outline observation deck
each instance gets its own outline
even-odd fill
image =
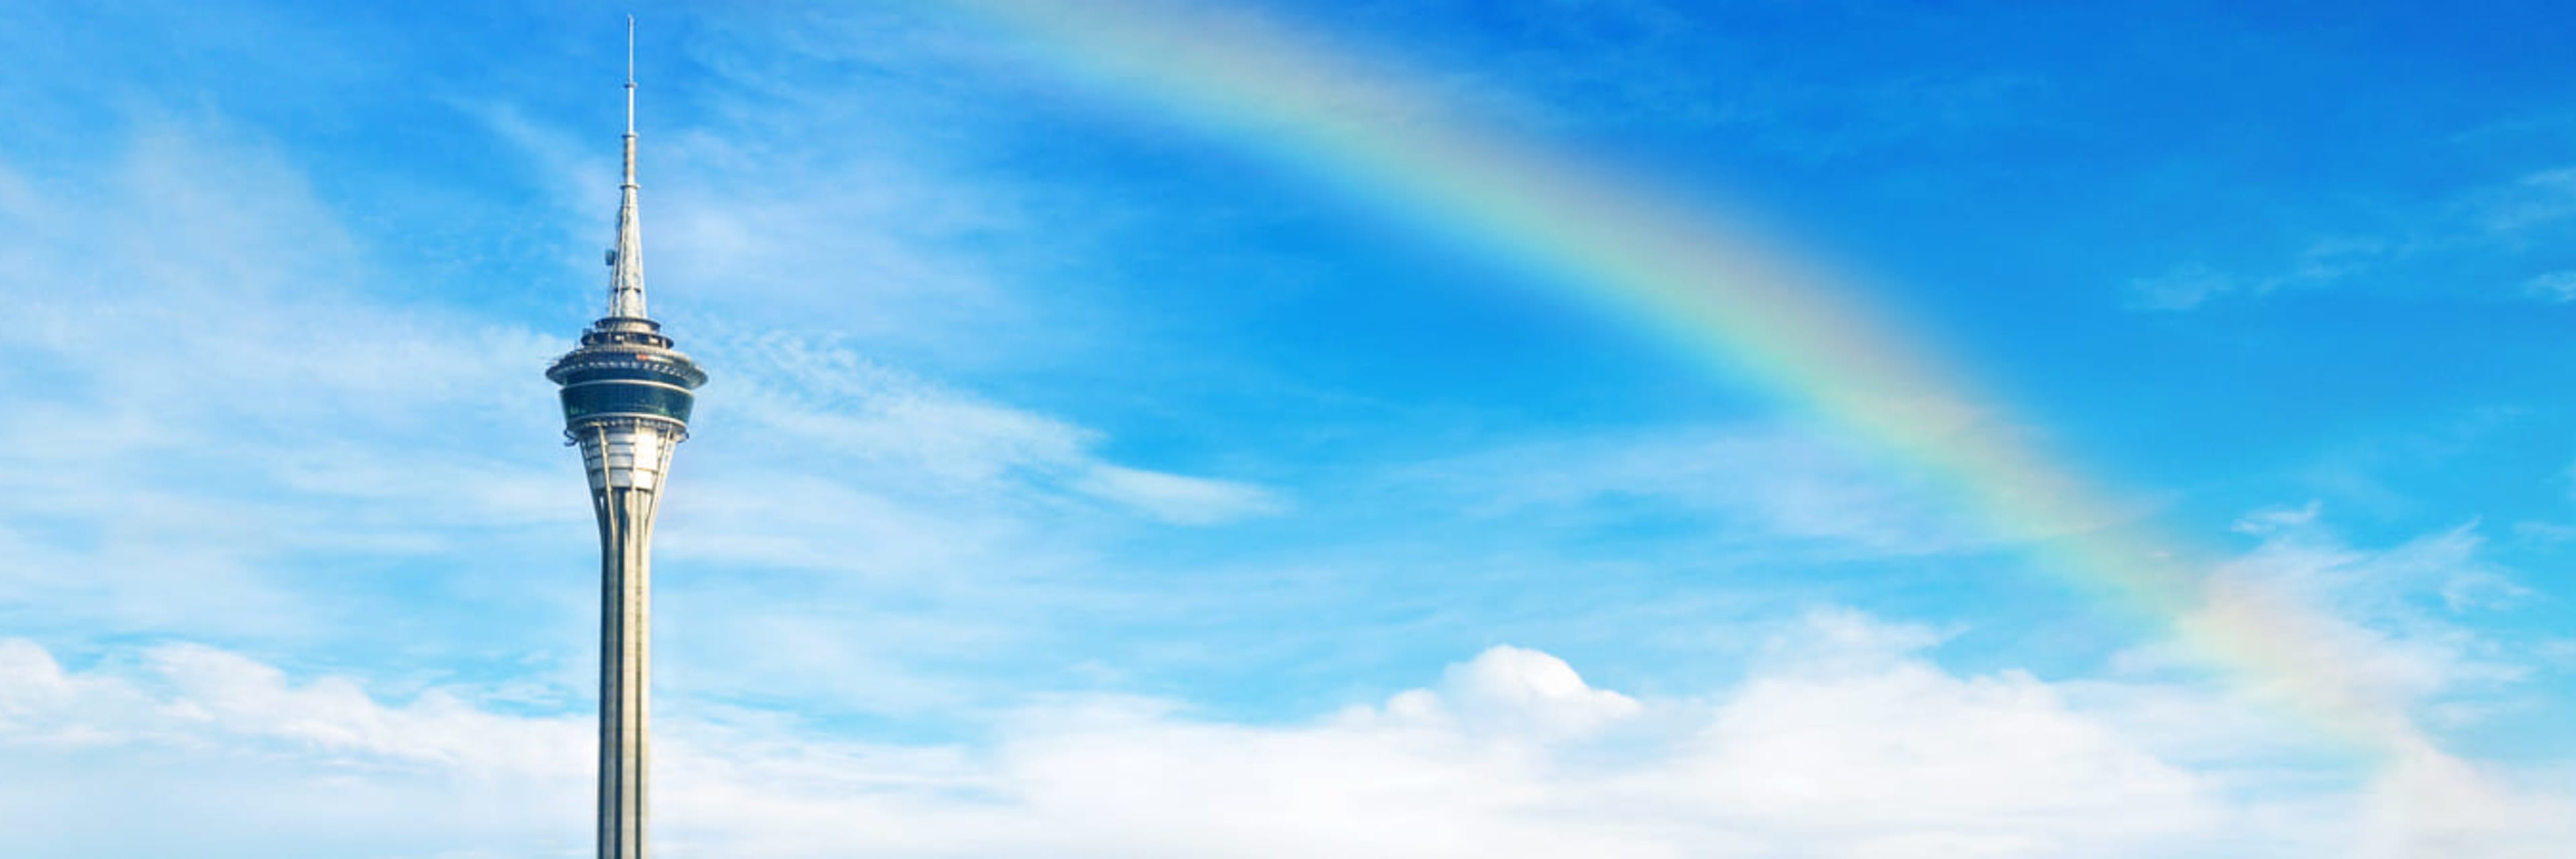
[[[706,382],[707,376],[688,356],[671,348],[672,339],[659,333],[659,324],[646,318],[612,317],[599,320],[581,336],[581,346],[558,359],[547,371],[547,377],[560,385],[568,439],[578,437],[584,428],[633,422],[666,424],[683,439],[694,402],[694,390]]]

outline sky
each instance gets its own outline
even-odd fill
[[[563,857],[590,855],[598,541],[545,368],[605,306],[628,12],[635,16],[644,261],[655,314],[709,373],[655,533],[654,850],[686,857],[2546,857],[2576,839],[2576,357],[2576,75],[2551,4],[1929,4],[1547,0],[900,0],[862,4],[25,3],[0,11],[0,616],[0,852],[25,857]]]

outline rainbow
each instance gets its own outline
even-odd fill
[[[2153,623],[2247,689],[2298,712],[2366,748],[2402,754],[2432,753],[2402,705],[2344,670],[2332,641],[2338,621],[2281,597],[2234,586],[2206,574],[2207,562],[2138,526],[2136,515],[2034,446],[1997,401],[1829,273],[1711,214],[1454,115],[1393,71],[1334,54],[1270,20],[1195,4],[1028,0],[947,0],[1021,34],[1071,68],[1173,110],[1455,236],[1528,266],[1585,303],[1659,333],[1707,366],[1754,383],[1936,473],[1996,536],[2040,547],[2042,566],[2087,592]]]

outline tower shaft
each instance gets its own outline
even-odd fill
[[[581,442],[601,538],[602,568],[598,815],[598,856],[602,859],[644,859],[648,818],[650,626],[650,542],[662,486],[678,438],[666,427],[654,422],[627,421],[615,426],[595,423]]]

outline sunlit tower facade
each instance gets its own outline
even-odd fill
[[[650,539],[675,448],[685,438],[696,389],[707,377],[646,314],[636,175],[632,23],[630,19],[626,133],[623,137],[623,178],[615,244],[606,256],[611,278],[606,314],[582,334],[579,347],[557,360],[545,375],[559,385],[568,442],[581,448],[598,525],[602,552],[601,645],[597,854],[600,859],[644,859],[648,829],[650,610]]]

